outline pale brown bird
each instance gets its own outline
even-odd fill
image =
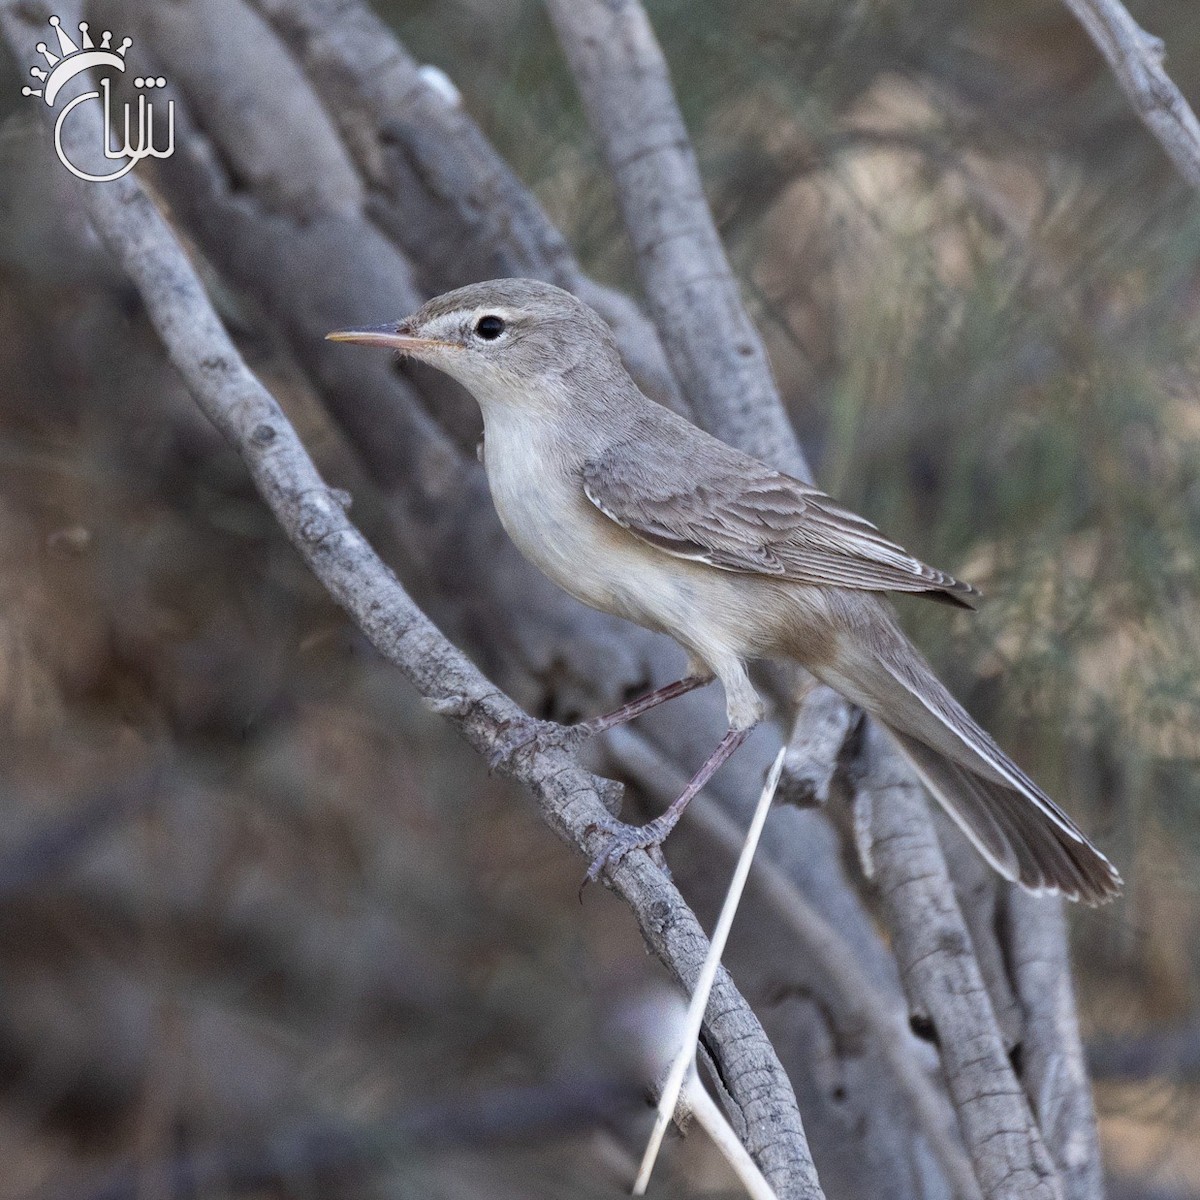
[[[996,871],[1034,891],[1054,891],[1095,904],[1117,894],[1122,883],[1113,866],[949,694],[901,630],[881,592],[911,592],[969,608],[976,589],[924,564],[818,489],[736,451],[642,394],[624,369],[612,333],[601,318],[571,294],[543,282],[507,279],[469,285],[436,298],[398,324],[329,334],[330,339],[384,346],[429,363],[465,385],[483,410],[485,468],[499,518],[522,553],[557,584],[588,605],[671,635],[689,654],[686,678],[582,726],[589,733],[608,728],[717,677],[725,689],[730,730],[687,788],[662,816],[637,829],[613,821],[610,845],[589,874],[636,848],[657,850],[689,802],[765,713],[746,671],[747,661],[765,658],[793,659],[884,725],[930,790]]]

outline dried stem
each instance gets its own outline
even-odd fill
[[[686,1075],[694,1073],[698,1037],[711,990],[754,858],[765,821],[778,786],[784,753],[781,749],[768,775],[741,850],[713,935],[705,962],[689,1003],[680,1047],[670,1068],[659,1099],[655,1124],[640,1166],[633,1190],[634,1195],[645,1194],[664,1134],[674,1112]]]

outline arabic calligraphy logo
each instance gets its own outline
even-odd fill
[[[74,98],[64,107],[55,124],[55,145],[60,161],[77,177],[90,182],[102,182],[120,178],[145,157],[167,158],[174,150],[174,101],[168,101],[168,133],[166,146],[160,149],[154,146],[154,111],[144,92],[166,87],[166,80],[161,77],[137,77],[133,82],[137,91],[137,138],[131,136],[132,121],[131,102],[124,105],[124,140],[120,146],[111,145],[113,124],[109,76],[100,78],[99,91],[88,91]],[[54,54],[43,41],[35,46],[50,68],[48,72],[39,66],[31,67],[30,74],[44,84],[42,88],[22,87],[23,96],[41,96],[48,107],[53,108],[65,84],[82,72],[94,68],[110,68],[123,72],[126,68],[125,55],[133,41],[127,36],[116,49],[112,49],[112,32],[104,31],[99,48],[92,40],[87,22],[79,22],[81,45],[77,45],[62,27],[58,16],[51,16],[48,21],[57,34],[60,54]],[[106,174],[92,174],[71,163],[63,146],[63,128],[69,115],[81,105],[98,99],[103,103],[104,158],[124,164]]]

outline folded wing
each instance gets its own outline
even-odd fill
[[[914,558],[875,527],[812,486],[778,472],[706,435],[681,420],[667,448],[658,429],[653,473],[633,446],[615,445],[583,467],[584,494],[596,508],[644,542],[677,557],[703,562],[717,569],[776,577],[806,584],[875,591],[922,593],[964,607],[971,607],[978,590]]]

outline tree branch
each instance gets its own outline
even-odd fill
[[[1103,1195],[1104,1185],[1099,1139],[1066,955],[1067,935],[1062,900],[1033,896],[1019,889],[1007,888],[1005,943],[1011,960],[1010,969],[1024,1020],[1022,1047],[1022,1074],[1027,1094],[1057,1166],[1066,1200],[1094,1200]]]
[[[944,1170],[958,1200],[968,1200],[979,1195],[978,1183],[953,1128],[953,1115],[943,1094],[934,1086],[913,1051],[913,1036],[903,1007],[881,989],[860,964],[839,931],[815,909],[776,862],[759,855],[751,873],[751,886],[766,897],[772,918],[792,932],[800,948],[826,974],[834,989],[830,1001],[845,1027],[859,1026],[885,1061],[900,1092],[911,1106],[916,1125]],[[680,792],[687,778],[632,729],[613,731],[613,750],[630,776],[644,788],[674,796]],[[724,810],[702,793],[692,804],[693,823],[702,828],[711,842],[735,859],[744,838],[741,828]]]
[[[395,38],[356,0],[252,0],[288,38],[368,187],[349,189],[345,169],[294,170],[294,155],[304,152],[304,138],[287,142],[294,154],[279,156],[270,138],[259,143],[259,154],[287,162],[287,171],[311,184],[289,200],[316,204],[321,219],[292,222],[285,206],[270,208],[271,175],[265,172],[220,201],[199,190],[188,216],[211,234],[200,239],[209,254],[218,246],[221,270],[243,271],[270,317],[286,323],[290,342],[362,451],[365,447],[415,520],[397,520],[415,565],[414,584],[425,574],[431,594],[444,589],[449,556],[441,552],[463,532],[474,540],[464,557],[487,565],[467,587],[457,579],[442,602],[447,615],[469,604],[506,614],[507,589],[538,583],[496,533],[476,467],[456,454],[434,422],[424,420],[411,388],[383,360],[367,365],[366,356],[323,356],[315,337],[330,325],[357,317],[346,305],[355,297],[369,320],[403,310],[411,298],[482,274],[537,274],[566,284],[574,267],[564,242],[460,107],[427,83],[411,57],[389,53]],[[523,625],[523,639],[542,621],[532,648],[490,643],[493,627],[511,624],[493,619],[475,648],[494,666],[523,656],[548,662],[540,681],[552,691],[565,648],[623,646],[621,666],[576,671],[586,687],[619,686],[638,665],[653,639],[627,627],[614,641],[597,615],[579,610],[577,626],[567,624],[572,603],[559,596]],[[797,864],[826,921],[857,903],[851,889],[822,887],[839,873],[823,873],[828,849],[807,841],[784,848],[789,866]],[[673,762],[689,751],[689,710],[656,719],[649,732],[666,730]],[[641,370],[631,356],[651,328],[624,296],[618,298],[633,316],[621,341],[634,374]],[[751,754],[717,783],[716,791],[736,798],[762,757]],[[220,105],[197,113],[208,136],[240,114]],[[386,239],[347,202],[361,194],[370,213],[390,235]],[[817,814],[785,813],[771,823],[795,834],[785,817],[825,825]],[[445,518],[449,480],[457,480],[461,512]],[[613,314],[580,277],[574,288],[613,320]],[[198,3],[171,10],[171,23],[188,19],[207,5]],[[822,758],[810,776],[827,790],[830,764]],[[261,68],[267,37],[248,39]],[[856,925],[849,937],[861,957],[865,947]],[[711,330],[693,330],[714,352]],[[275,133],[291,114],[283,112],[272,126]],[[883,953],[872,939],[866,958]],[[686,314],[687,291],[675,293]],[[394,242],[408,250],[411,270]],[[718,352],[733,357],[734,341]],[[891,972],[879,986],[895,987]],[[766,387],[779,405],[767,372]],[[302,78],[290,90],[307,90]],[[390,431],[380,438],[378,420]]]
[[[1055,1172],[1022,1089],[1005,1052],[967,928],[955,901],[942,853],[931,828],[924,794],[900,761],[883,729],[873,723],[866,730],[864,796],[876,851],[890,846],[896,853],[875,854],[875,877],[895,939],[895,951],[912,1005],[930,1019],[961,1128],[981,1186],[987,1200],[1056,1200],[1061,1194]]]
[[[1186,181],[1196,188],[1200,188],[1200,122],[1182,94],[1164,70],[1165,46],[1163,41],[1141,29],[1120,0],[1063,0],[1066,5],[1081,23],[1109,65],[1137,114],[1154,135]]]
[[[780,401],[762,340],[747,313],[705,197],[696,158],[672,89],[667,66],[644,9],[634,0],[547,0],[547,7],[612,175],[654,321],[682,389],[702,425],[724,440],[789,473],[811,480],[811,472]]]
[[[700,421],[718,436],[792,473],[811,478],[773,383],[763,347],[742,306],[734,278],[706,203],[694,153],[674,96],[665,59],[639,0],[546,0],[550,14],[613,177],[646,292],[670,360]],[[874,752],[865,763],[875,791],[901,784],[916,800],[907,809],[908,832],[924,847],[930,868],[925,888],[909,890],[886,906],[893,937],[902,944],[943,919],[963,928],[960,967],[980,980],[980,1004],[952,1007],[958,1036],[1001,1049],[997,1065],[1019,1098],[999,1107],[1010,1115],[1024,1111],[1024,1121],[1010,1125],[1012,1147],[993,1141],[1001,1125],[976,1119],[977,1091],[951,1083],[951,1091],[986,1195],[1003,1195],[1012,1178],[1027,1184],[1045,1168],[1045,1195],[1056,1194],[1053,1169],[1006,1058],[996,1021],[921,790],[889,738],[872,729]],[[838,739],[851,725],[837,710],[845,701],[833,701],[820,715],[827,736],[792,734],[795,745],[811,742],[820,755],[812,770],[814,791],[829,788],[829,738]],[[882,877],[900,878],[910,869],[909,846],[881,836],[876,827],[873,851]],[[943,1059],[949,1076],[954,1054],[942,1044]],[[1010,1166],[1024,1155],[1033,1174]],[[999,950],[992,935],[983,950]],[[807,707],[820,710],[820,694]]]

